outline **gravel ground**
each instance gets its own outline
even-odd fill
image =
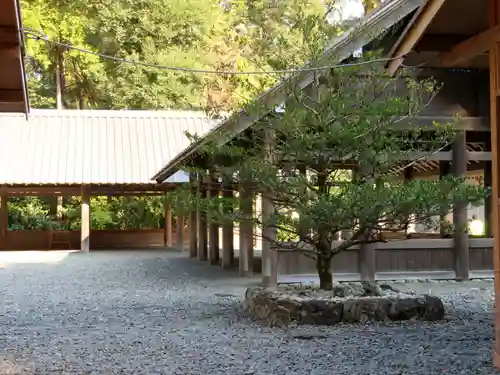
[[[54,264],[2,262],[0,253],[0,347],[5,358],[31,368],[30,374],[128,374],[253,375],[275,374],[292,375],[435,374],[493,374],[491,363],[492,339],[493,285],[491,281],[474,281],[466,284],[448,283],[419,283],[397,284],[400,287],[442,295],[450,312],[447,321],[438,323],[375,324],[366,326],[338,326],[334,328],[300,328],[300,331],[321,332],[327,338],[296,339],[293,331],[286,332],[261,326],[242,313],[240,300],[248,280],[238,279],[231,273],[191,260],[172,252],[146,252],[96,252],[89,254],[72,254]]]

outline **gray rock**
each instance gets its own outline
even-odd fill
[[[442,320],[445,315],[445,308],[443,303],[440,298],[435,296],[425,295],[425,309],[421,319],[428,321],[433,321]]]
[[[336,301],[326,301],[313,300],[304,302],[301,307],[301,311],[298,317],[298,321],[300,324],[321,325],[334,325],[340,323],[342,319],[343,303]]]
[[[343,310],[342,321],[349,323],[365,323],[371,321],[383,321],[387,319],[387,312],[389,304],[389,301],[383,298],[362,298],[358,299],[348,299],[343,302]]]

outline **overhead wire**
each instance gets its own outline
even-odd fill
[[[90,50],[72,45],[72,44],[52,40],[45,34],[41,31],[29,28],[23,28],[26,37],[35,40],[39,40],[71,50],[77,51],[117,62],[163,70],[191,73],[226,75],[259,75],[282,74],[294,74],[304,72],[313,72],[341,68],[356,67],[371,64],[386,62],[402,59],[408,54],[399,55],[394,57],[380,58],[362,61],[313,67],[307,67],[292,69],[266,70],[256,71],[225,71],[206,69],[169,66],[141,61],[128,59]],[[411,66],[400,65],[406,68],[415,68]],[[420,67],[426,63],[415,66]]]

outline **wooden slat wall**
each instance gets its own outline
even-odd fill
[[[98,249],[145,248],[164,247],[164,233],[163,229],[145,229],[143,230],[128,230],[124,231],[114,230],[92,230],[90,236],[90,249]],[[49,250],[49,245],[50,231],[7,231],[5,250]],[[71,243],[73,249],[79,249],[80,245],[80,231],[69,231]],[[176,228],[172,229],[173,246],[175,246],[176,232]],[[187,227],[184,236],[186,247],[188,244]]]
[[[376,273],[410,273],[444,271],[454,272],[453,242],[449,239],[434,239],[432,240],[417,240],[395,241],[377,245],[376,256]],[[297,252],[280,252],[279,257],[279,275],[316,274],[315,261]],[[470,239],[470,271],[493,271],[492,250],[492,239]],[[355,274],[359,272],[359,258],[357,248],[343,252],[333,258],[332,269],[334,273],[349,274]]]

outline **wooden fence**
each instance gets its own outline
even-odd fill
[[[453,239],[413,239],[415,240],[395,241],[377,244],[375,254],[375,275],[377,279],[419,278],[440,279],[450,279],[455,277],[454,264]],[[493,238],[470,238],[469,245],[470,273],[471,277],[493,277]],[[278,258],[278,271],[280,275],[288,276],[303,275],[316,275],[315,261],[298,252],[280,252]],[[360,278],[359,257],[359,248],[353,248],[336,255],[332,261],[332,269],[336,280],[355,280]]]
[[[133,230],[92,230],[90,234],[90,249],[106,249],[151,248],[164,247],[164,229],[135,229]],[[51,231],[38,230],[7,231],[6,236],[6,250],[49,250]],[[73,231],[58,231],[59,235],[64,233],[70,241],[72,249],[80,249],[80,231],[75,230]],[[172,228],[172,241],[174,246],[176,246],[176,229]],[[186,248],[188,245],[188,233],[185,229],[184,238]],[[61,249],[55,243],[52,249]]]

